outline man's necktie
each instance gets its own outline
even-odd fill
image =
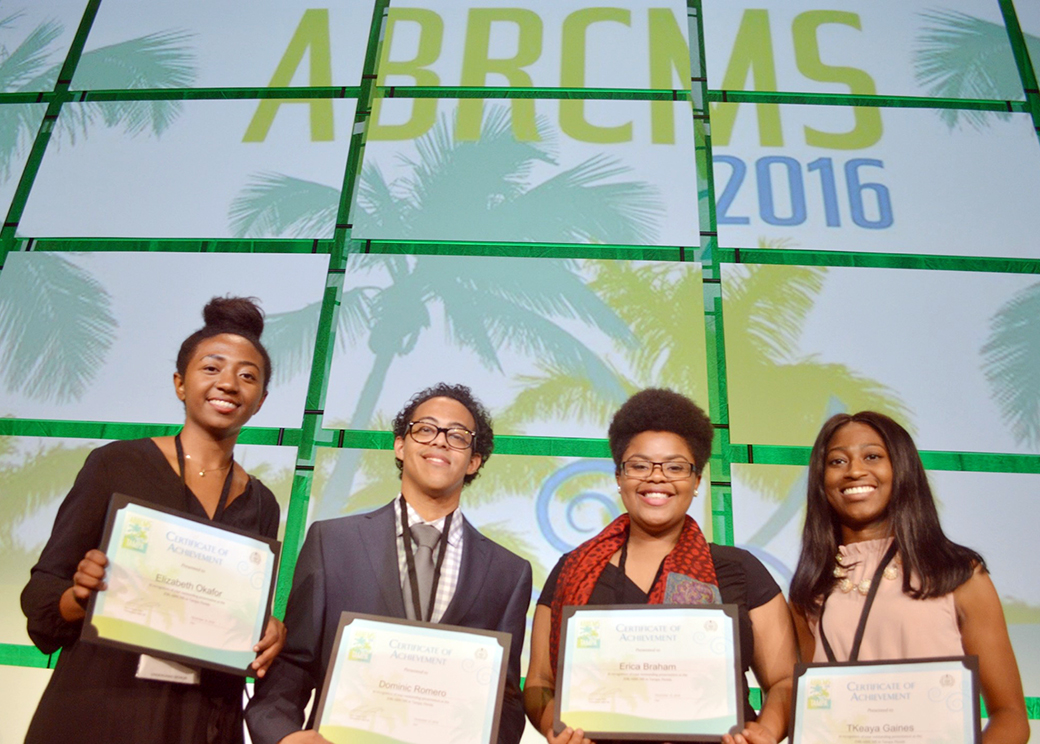
[[[440,539],[441,533],[437,528],[427,524],[415,524],[410,527],[412,538],[417,545],[415,553],[415,564],[422,618],[414,618],[414,602],[405,601],[406,613],[409,619],[418,619],[425,620],[428,616],[431,590],[433,585],[434,567],[433,551]]]

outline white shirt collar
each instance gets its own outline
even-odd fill
[[[404,498],[400,493],[395,500],[395,513],[396,535],[401,538],[403,534],[400,517],[400,504],[403,499],[407,509],[408,525],[421,524],[429,524],[442,531],[446,517],[442,517],[432,522],[426,522]],[[454,514],[447,538],[449,544],[456,547],[461,540],[464,518],[460,507],[453,512]]]

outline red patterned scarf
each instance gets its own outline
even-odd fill
[[[553,672],[556,671],[563,607],[569,605],[583,606],[587,603],[602,572],[613,554],[617,552],[628,538],[630,519],[627,513],[621,515],[595,537],[584,543],[569,554],[561,568],[551,607],[550,655]],[[649,592],[648,604],[663,604],[669,573],[677,573],[717,587],[718,584],[709,546],[697,523],[687,515],[677,544],[665,559],[659,576]]]

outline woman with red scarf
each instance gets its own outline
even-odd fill
[[[589,741],[580,729],[567,728],[558,735],[553,732],[555,673],[563,606],[572,605],[663,603],[669,574],[683,575],[685,588],[696,587],[697,601],[730,603],[738,605],[742,660],[747,670],[748,660],[765,695],[761,713],[756,717],[744,691],[746,728],[722,739],[727,744],[774,744],[786,736],[796,644],[791,618],[780,589],[760,562],[743,549],[708,544],[696,522],[686,514],[698,490],[702,469],[710,457],[713,427],[704,411],[684,396],[668,390],[648,389],[634,395],[615,414],[608,433],[619,492],[627,512],[608,525],[601,533],[561,558],[545,583],[534,618],[529,669],[524,687],[526,714],[551,744],[584,744]]]

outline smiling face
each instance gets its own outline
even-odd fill
[[[425,444],[418,443],[408,434],[395,438],[394,449],[395,455],[402,463],[402,494],[417,509],[417,501],[434,500],[440,502],[452,502],[456,505],[463,486],[464,476],[477,472],[481,463],[481,457],[473,452],[472,448],[464,450],[453,449],[447,445],[444,432],[440,432],[432,442]],[[475,429],[474,418],[463,404],[451,398],[435,397],[425,401],[416,408],[411,421],[424,421],[441,428],[460,427],[471,431]]]
[[[619,474],[617,478],[622,500],[631,520],[632,528],[651,536],[665,537],[680,532],[700,479],[695,473],[686,478],[668,481],[660,467],[653,467],[652,473],[643,480]],[[633,436],[622,456],[622,462],[641,460],[652,462],[665,462],[682,461],[694,463],[694,457],[685,439],[673,432],[645,431]]]
[[[182,375],[174,372],[175,393],[185,405],[186,425],[196,425],[208,431],[222,435],[236,434],[260,408],[265,398],[262,357],[250,341],[236,334],[221,334],[202,340],[197,346]]]
[[[843,539],[846,543],[885,537],[890,534],[888,508],[891,497],[893,474],[889,453],[879,433],[869,425],[858,422],[851,422],[836,430],[827,446],[824,469],[824,488],[828,503],[837,515],[842,527]]]

